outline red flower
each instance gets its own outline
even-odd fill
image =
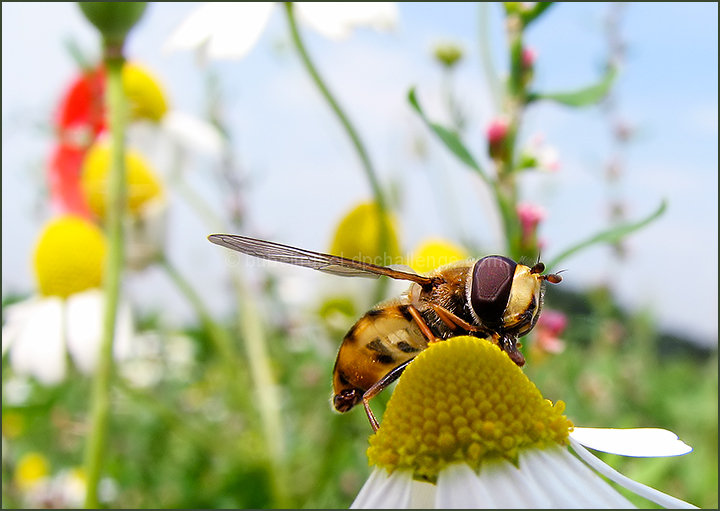
[[[91,215],[80,185],[83,160],[86,152],[86,148],[65,144],[55,145],[48,167],[48,178],[52,205],[58,212],[63,213],[75,214],[89,219]]]
[[[106,128],[106,123],[104,102],[105,80],[105,73],[103,67],[84,72],[72,82],[61,99],[55,118],[56,125],[62,138],[65,131],[86,130],[93,139]]]
[[[48,167],[48,180],[52,205],[59,213],[70,213],[90,217],[90,212],[80,186],[82,163],[87,149],[106,128],[106,121],[104,101],[105,89],[105,73],[102,66],[92,70],[84,71],[73,80],[60,99],[54,118],[55,126],[59,141],[52,151]]]

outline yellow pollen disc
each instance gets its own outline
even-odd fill
[[[104,218],[107,208],[108,186],[107,181],[110,168],[110,154],[111,146],[106,142],[98,142],[92,146],[86,155],[83,163],[82,188],[91,210],[100,218]],[[125,154],[127,191],[127,208],[131,214],[138,215],[147,202],[162,195],[162,185],[148,164],[140,154],[135,151],[128,149]]]
[[[385,468],[390,472],[396,469],[412,469],[416,478],[435,482],[438,472],[449,464],[462,461],[477,470],[484,460],[504,458],[516,464],[520,451],[530,448],[541,448],[558,444],[565,445],[573,425],[563,414],[565,404],[559,400],[555,405],[544,399],[537,388],[513,362],[496,346],[485,340],[469,337],[458,337],[431,345],[413,360],[400,379],[385,411],[380,429],[371,437],[368,455],[370,463]]]
[[[461,260],[467,259],[469,255],[463,248],[441,239],[430,239],[423,242],[416,250],[411,259],[410,266],[416,271],[422,274],[425,274],[439,267]]]
[[[158,80],[147,70],[135,63],[127,63],[123,66],[122,75],[122,79],[123,89],[128,99],[130,106],[133,118],[145,118],[156,122],[162,119],[162,118],[168,110],[168,104],[166,96],[161,87]]]
[[[395,219],[387,213],[381,215],[377,206],[374,202],[358,204],[342,219],[337,228],[330,247],[330,253],[352,259],[357,259],[374,264],[386,266],[402,262],[398,239]],[[381,250],[381,227],[383,223],[387,234],[387,245],[383,254]]]
[[[64,216],[49,223],[41,234],[34,251],[34,267],[41,294],[47,296],[59,296],[65,298],[72,294],[92,288],[101,287],[106,250],[106,241],[102,232],[97,226],[81,218],[72,216]]]

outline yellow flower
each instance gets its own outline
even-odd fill
[[[402,263],[394,219],[386,213],[382,218],[387,234],[387,242],[384,253],[381,248],[381,223],[379,209],[376,204],[371,202],[358,204],[342,219],[337,228],[331,244],[330,253],[344,257],[384,266]]]
[[[410,266],[418,273],[425,274],[441,266],[454,262],[466,259],[470,256],[463,248],[452,243],[441,239],[427,239],[418,246],[411,258]]]
[[[133,118],[145,118],[157,122],[161,120],[168,111],[168,102],[165,94],[158,80],[145,68],[135,63],[128,62],[123,66],[122,73],[122,80],[123,88],[131,108],[131,114]]]
[[[98,141],[90,148],[83,162],[82,188],[91,209],[99,218],[104,218],[107,208],[107,181],[110,168],[110,144],[104,141]],[[130,149],[125,154],[127,188],[127,208],[131,214],[138,215],[143,207],[153,199],[162,197],[163,189],[160,181],[144,158],[138,153]]]
[[[78,217],[64,216],[50,222],[43,230],[35,248],[33,262],[38,285],[42,295],[66,298],[71,295],[88,289],[100,287],[102,281],[104,264],[107,249],[104,235],[95,225]]]
[[[14,475],[16,484],[22,491],[26,491],[41,482],[49,475],[49,463],[46,457],[37,452],[28,452],[18,460]]]

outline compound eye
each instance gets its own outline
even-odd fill
[[[489,256],[479,260],[474,266],[471,293],[471,306],[481,321],[491,326],[501,324],[503,315],[508,303],[514,275],[517,264],[511,259],[501,256]]]

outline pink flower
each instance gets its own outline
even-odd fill
[[[559,311],[553,310],[544,310],[541,314],[539,319],[535,328],[535,339],[534,348],[542,352],[556,354],[562,352],[565,347],[565,343],[560,337],[563,333],[567,325],[567,318],[565,314]]]
[[[522,64],[525,69],[532,69],[537,56],[536,50],[530,47],[524,47],[522,51]]]
[[[509,128],[509,122],[504,118],[500,117],[492,120],[487,129],[486,134],[488,142],[488,149],[490,156],[494,159],[504,159],[507,155],[506,140]]]
[[[535,236],[539,224],[546,216],[545,210],[541,207],[530,203],[520,203],[517,207],[517,211],[523,233],[523,238],[529,238]]]

